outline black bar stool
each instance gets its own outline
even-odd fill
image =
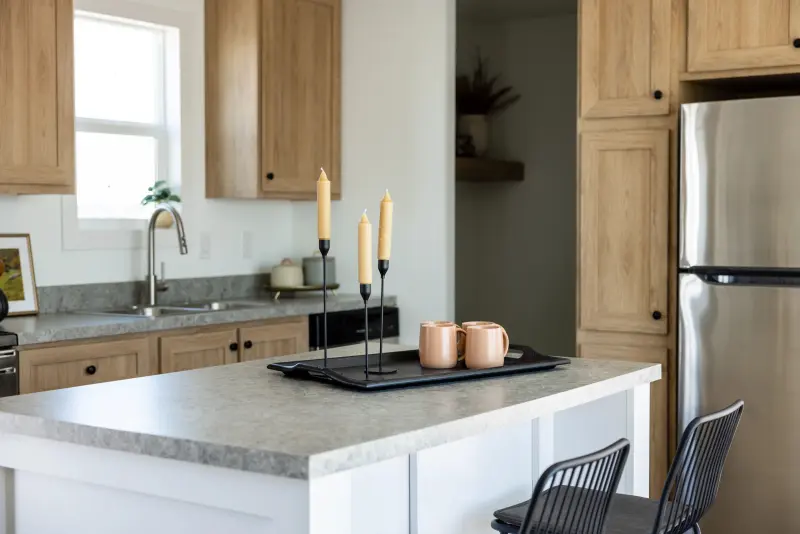
[[[588,455],[556,463],[546,469],[537,482],[527,509],[522,511],[518,525],[514,527],[499,520],[492,521],[492,528],[504,534],[519,532],[522,524],[522,532],[534,534],[549,534],[557,532],[581,534],[602,534],[610,503],[616,491],[629,453],[630,445],[627,439],[622,439],[607,447]]]
[[[607,534],[683,534],[690,531],[696,534],[700,534],[699,522],[714,502],[718,492],[725,460],[729,451],[743,411],[743,401],[739,400],[724,410],[694,419],[687,427],[681,438],[676,456],[672,462],[660,501],[620,494],[614,497],[608,515]],[[537,532],[535,524],[524,522],[531,514],[531,500],[511,507],[496,511],[492,527],[504,534],[527,534]],[[550,534],[577,534],[584,531],[563,529],[557,524],[541,531]]]

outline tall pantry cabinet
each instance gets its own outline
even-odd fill
[[[578,355],[587,358],[643,361],[662,365],[662,380],[651,387],[651,495],[658,496],[666,476],[669,454],[669,339],[669,280],[671,145],[675,115],[671,66],[672,22],[672,0],[581,0],[579,9],[578,230]]]

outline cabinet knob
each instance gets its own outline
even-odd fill
[[[653,94],[654,99],[659,100],[661,100],[663,97],[664,96],[662,91],[660,90],[655,90]]]
[[[654,320],[659,320],[662,318],[662,314],[660,311],[656,310],[657,311],[653,311],[652,316]]]
[[[273,180],[275,176],[274,173],[270,172],[266,174],[266,178],[269,180]]]
[[[89,365],[85,370],[86,374],[90,375],[94,375],[95,374],[97,370],[96,366],[92,365]]]
[[[800,48],[800,38],[797,38],[793,40],[793,44],[794,48]]]
[[[229,348],[231,352],[236,352],[238,349],[238,343],[234,343],[236,342],[229,344]]]
[[[244,348],[247,349],[251,349],[253,345],[252,341],[248,340],[244,342]]]

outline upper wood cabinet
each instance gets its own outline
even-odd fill
[[[59,344],[51,347],[26,349],[20,350],[20,394],[30,393],[98,383],[149,375],[157,372],[153,363],[154,356],[150,341],[146,336],[126,339],[105,339],[93,342]]]
[[[671,24],[671,0],[581,0],[580,5],[580,115],[585,118],[665,115],[669,113]]]
[[[238,352],[237,329],[233,327],[205,328],[182,330],[177,334],[160,337],[159,347],[160,372],[164,373],[189,370],[238,362]]]
[[[668,229],[669,130],[584,132],[580,137],[579,236],[580,263],[579,268],[579,328],[587,330],[633,332],[656,334],[667,334],[668,294]]]
[[[294,354],[308,351],[308,342],[309,334],[307,317],[299,317],[265,324],[243,327],[239,331],[240,361],[248,361]]]
[[[688,5],[688,47],[687,68],[689,72],[696,72],[800,65],[800,0],[689,0]]]
[[[320,166],[325,168],[332,182],[332,197],[340,197],[340,80],[341,0],[206,0],[206,196],[225,198],[257,198],[314,199]]]
[[[71,0],[0,0],[0,193],[70,193],[74,191],[74,109],[73,86],[73,8]]]

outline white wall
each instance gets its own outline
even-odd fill
[[[182,191],[189,255],[179,256],[174,231],[159,231],[157,260],[167,262],[167,277],[174,278],[251,273],[266,269],[296,251],[291,237],[292,203],[284,201],[239,201],[205,200],[204,195],[205,170],[204,150],[203,0],[136,0],[127,4],[146,3],[173,10],[189,26],[181,37],[183,166]],[[31,233],[37,284],[42,286],[121,281],[144,279],[146,268],[146,250],[64,250],[62,246],[61,196],[0,197],[0,233]],[[211,244],[210,259],[200,260],[200,232],[208,232]],[[245,229],[253,233],[252,259],[244,259],[242,242]]]
[[[502,72],[502,83],[512,85],[522,96],[521,101],[492,123],[490,156],[525,162],[525,182],[487,184],[458,183],[456,197],[457,258],[456,277],[457,288],[456,315],[459,320],[493,320],[505,325],[513,342],[529,344],[545,352],[574,356],[575,306],[576,223],[575,134],[576,120],[577,22],[575,14],[489,23],[458,20],[458,71],[463,72],[472,70],[478,45],[489,60],[492,73]]]
[[[373,225],[373,250],[377,252],[379,202],[387,187],[394,201],[394,228],[392,257],[385,292],[400,296],[401,337],[404,342],[417,342],[419,321],[434,319],[454,319],[454,120],[455,21],[454,0],[344,0],[343,17],[343,86],[342,163],[343,199],[332,206],[332,254],[337,260],[337,277],[344,292],[357,293],[357,222],[365,207]],[[316,246],[316,211],[313,203],[297,204],[294,211],[294,240],[310,253]],[[379,276],[374,264],[373,298],[378,298]]]

